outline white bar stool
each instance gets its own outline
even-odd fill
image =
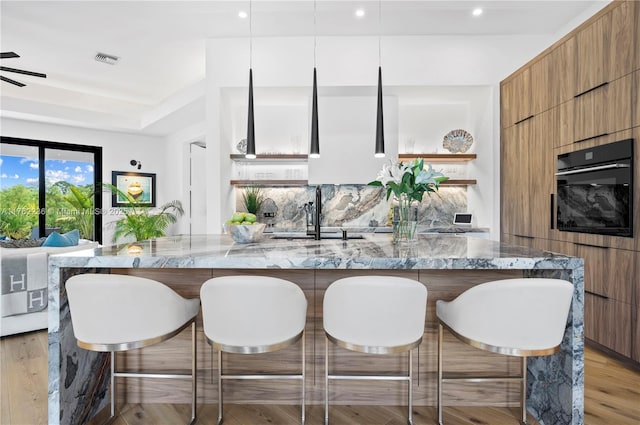
[[[90,351],[111,352],[111,398],[110,419],[115,416],[116,377],[125,377],[180,379],[190,379],[192,383],[191,419],[189,425],[196,422],[196,382],[197,378],[196,363],[197,358],[196,341],[196,317],[199,311],[200,303],[199,299],[184,299],[167,286],[154,280],[134,276],[103,274],[81,274],[69,278],[66,283],[66,288],[73,330],[79,347]],[[126,351],[149,346],[168,340],[185,329],[191,324],[192,342],[192,374],[128,373],[116,371],[115,351]]]
[[[526,425],[526,389],[527,357],[551,355],[558,351],[563,338],[574,288],[570,282],[558,279],[534,278],[508,279],[489,282],[472,287],[450,302],[438,300],[436,304],[436,314],[439,321],[438,330],[438,423],[442,425],[442,382],[461,380],[469,382],[496,381],[508,381],[515,380],[521,382],[521,422]],[[484,378],[443,376],[442,360],[443,344],[443,328],[447,329],[461,341],[480,349],[496,353],[522,358],[521,376],[503,376]]]
[[[298,285],[283,279],[263,276],[226,276],[210,279],[202,285],[200,294],[203,310],[203,323],[205,335],[212,348],[218,350],[218,425],[223,423],[223,393],[222,380],[227,379],[292,379],[301,380],[302,385],[301,398],[301,423],[305,421],[305,329],[307,309],[307,299]],[[292,345],[301,340],[301,374],[222,374],[222,352],[244,354],[256,354],[276,351]]]
[[[424,334],[427,298],[427,288],[421,283],[411,279],[389,276],[361,276],[340,279],[332,283],[325,292],[323,307],[323,324],[325,332],[325,424],[329,423],[329,380],[397,380],[408,381],[408,423],[412,425],[412,359],[412,350],[420,344]],[[358,352],[370,354],[391,354],[408,352],[408,375],[379,375],[329,374],[329,340],[343,348]]]

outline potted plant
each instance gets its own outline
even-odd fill
[[[126,199],[127,206],[121,209],[125,217],[115,221],[115,229],[113,237],[115,242],[122,237],[132,236],[138,241],[165,236],[166,229],[170,223],[175,223],[178,217],[182,216],[184,212],[181,202],[177,199],[166,203],[158,208],[140,205],[136,201],[131,195],[122,191],[112,184],[103,183],[104,186],[113,193],[117,193],[122,198]]]
[[[249,186],[244,189],[242,196],[244,206],[247,212],[257,215],[257,214],[261,207],[264,199],[261,188],[254,186]]]

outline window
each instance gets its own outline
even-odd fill
[[[102,237],[102,223],[100,211],[102,206],[101,186],[102,148],[42,141],[2,137],[0,155],[0,233],[15,238],[42,237],[54,230],[64,232],[77,228],[80,232],[81,238],[100,241]]]

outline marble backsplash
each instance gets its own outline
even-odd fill
[[[365,185],[322,185],[322,226],[367,227],[383,227],[389,225],[389,214],[394,197],[386,201],[386,190]],[[264,201],[257,219],[271,227],[293,229],[304,229],[306,223],[303,205],[315,199],[315,186],[294,187],[266,187],[262,189]],[[452,225],[454,212],[467,212],[467,186],[449,186],[440,188],[438,192],[425,195],[419,207],[419,225],[426,227],[444,227]],[[242,189],[238,189],[236,199],[236,211],[246,211],[242,202]],[[264,216],[272,213],[273,217]]]

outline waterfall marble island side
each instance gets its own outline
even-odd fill
[[[417,242],[409,246],[393,245],[390,234],[365,234],[363,239],[339,240],[294,240],[266,238],[255,244],[236,244],[227,235],[175,236],[129,245],[117,245],[49,257],[49,424],[77,424],[85,422],[108,406],[108,356],[79,349],[73,335],[64,286],[67,278],[76,273],[123,273],[150,277],[164,282],[186,297],[197,297],[202,283],[210,277],[232,274],[264,274],[292,280],[302,287],[309,300],[307,324],[307,374],[307,403],[322,403],[324,339],[321,311],[323,292],[333,280],[346,276],[374,274],[396,275],[413,278],[425,284],[429,293],[425,336],[414,365],[420,368],[414,387],[415,404],[435,406],[436,335],[435,304],[436,299],[451,299],[471,286],[490,280],[513,277],[556,277],[572,281],[575,288],[571,310],[560,352],[552,356],[528,359],[528,410],[539,422],[545,424],[582,424],[584,405],[583,358],[583,259],[521,247],[510,246],[489,240],[449,235],[419,235]],[[500,384],[469,384],[458,388],[445,386],[445,400],[459,405],[518,405],[518,389]],[[339,404],[403,404],[403,389],[383,382],[359,387],[355,384],[334,386],[330,390]],[[450,340],[449,368],[475,367],[490,373],[518,372],[518,361],[463,347]],[[299,390],[297,384],[281,384],[274,390],[260,384],[250,385],[245,381],[236,386],[230,381],[228,401],[291,404]],[[154,379],[152,384],[126,384],[126,402],[163,403],[187,403],[189,393],[176,390],[176,382],[163,383]],[[215,404],[217,385],[206,378],[214,366],[202,334],[199,339],[199,359],[198,404]],[[296,364],[299,351],[273,352],[272,365]],[[406,368],[406,357],[376,358],[370,360],[390,369]],[[141,365],[154,368],[154,354],[164,357],[168,354],[149,347],[152,355],[143,350]],[[362,367],[362,362],[341,364],[338,355],[336,367]],[[174,346],[170,356],[182,349]]]

